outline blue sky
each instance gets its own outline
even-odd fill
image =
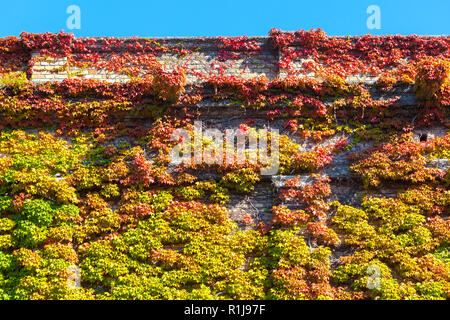
[[[236,36],[240,35],[265,36],[272,27],[287,30],[321,28],[330,35],[393,34],[450,35],[450,0],[444,0],[311,0],[307,1],[301,0],[277,1],[255,0],[162,0],[158,1],[150,0],[103,1],[93,0],[28,0],[9,0],[3,2],[0,14],[0,36],[18,35],[23,31],[39,33],[48,31],[53,32],[65,31],[74,33],[77,37],[88,36],[143,36],[147,37],[198,36]],[[68,5],[77,5],[81,11],[81,30],[69,30],[66,25],[66,21],[69,16],[66,12]],[[368,16],[366,10],[369,5],[377,5],[381,11],[381,29],[368,29],[366,23]]]

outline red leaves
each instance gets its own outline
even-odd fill
[[[382,180],[418,182],[433,181],[441,172],[441,170],[433,168],[426,167],[427,160],[424,155],[430,152],[435,152],[439,154],[445,148],[447,139],[438,138],[432,142],[424,144],[411,140],[411,134],[405,134],[399,138],[393,140],[392,143],[386,144],[376,148],[362,152],[358,155],[354,156],[354,159],[359,161],[351,167],[351,170],[361,175],[365,186],[378,186]]]
[[[146,103],[159,104],[171,104],[177,102],[184,90],[185,75],[181,69],[176,69],[172,72],[167,72],[159,69],[150,77],[133,80],[123,83],[110,83],[106,81],[87,79],[66,79],[61,82],[49,82],[42,84],[27,83],[18,89],[6,86],[0,90],[0,103],[4,111],[4,120],[11,118],[12,123],[21,123],[21,125],[42,121],[49,124],[58,123],[63,130],[68,125],[77,128],[85,126],[105,125],[112,116],[123,116],[125,111],[133,108],[140,112],[140,106]]]
[[[292,211],[285,206],[281,205],[273,207],[274,221],[276,223],[281,223],[285,225],[291,225],[304,224],[316,218],[326,218],[329,207],[327,203],[323,199],[331,194],[330,181],[328,177],[315,180],[312,184],[299,188],[300,184],[300,176],[286,181],[285,186],[287,189],[282,190],[279,195],[279,198],[285,201],[289,201],[293,200],[298,203],[304,205],[304,210],[298,210]]]
[[[28,48],[34,51],[39,51],[42,53],[47,54],[54,57],[57,56],[68,56],[71,52],[73,43],[75,38],[73,34],[63,33],[62,31],[58,34],[46,32],[48,33],[37,34],[22,32],[20,35],[22,43]]]
[[[253,218],[250,216],[246,216],[242,218],[241,221],[242,224],[247,225],[247,226],[252,224],[253,222]]]
[[[275,206],[272,208],[273,214],[273,222],[276,223],[280,223],[284,225],[292,225],[303,224],[307,222],[309,218],[309,217],[304,210],[298,210],[292,211],[285,206],[279,205],[281,206]]]
[[[400,67],[405,59],[419,60],[425,56],[432,56],[449,57],[449,37],[443,37],[395,36],[375,36],[367,35],[360,37],[329,37],[321,29],[308,31],[300,30],[293,32],[283,32],[273,28],[269,34],[274,46],[281,51],[280,67],[290,69],[292,60],[301,59],[313,59],[313,61],[306,62],[302,65],[305,69],[299,72],[306,73],[312,71],[316,71],[323,75],[330,74],[345,76],[363,73],[374,75],[380,74],[383,69],[394,67]],[[324,68],[319,68],[320,64]]]
[[[296,200],[299,202],[304,202],[308,204],[315,200],[318,200],[330,195],[331,191],[329,183],[330,181],[328,177],[322,178],[315,181],[311,185],[307,185],[296,192]]]
[[[234,76],[213,75],[204,79],[206,83],[213,87],[215,91],[215,96],[220,95],[219,89],[223,89],[228,94],[249,102],[253,100],[257,100],[261,97],[261,93],[268,89],[268,81],[267,77],[263,75],[249,79],[245,79]]]
[[[20,71],[23,67],[30,60],[31,56],[31,52],[23,43],[19,38],[10,36],[12,37],[0,38],[0,73],[4,73],[16,71]]]
[[[269,233],[269,232],[272,228],[272,226],[268,225],[267,225],[263,222],[262,221],[258,223],[256,227],[260,232],[263,235],[265,235]]]
[[[306,225],[307,232],[320,241],[328,245],[333,245],[338,243],[339,239],[337,235],[332,229],[328,228],[325,222],[311,222]]]
[[[159,150],[168,151],[171,145],[179,143],[171,140],[172,133],[178,128],[185,127],[188,123],[187,119],[181,120],[174,118],[170,117],[166,117],[163,121],[158,122],[153,125],[149,132],[149,147],[155,151]]]
[[[221,49],[240,52],[241,51],[245,52],[260,51],[261,49],[257,42],[253,40],[249,40],[247,36],[233,37],[222,37],[222,36],[218,38],[221,43],[223,43],[218,47]]]
[[[289,120],[285,123],[284,127],[289,129],[292,132],[296,132],[298,128],[298,123],[297,119],[291,119]]]
[[[284,32],[278,29],[272,28],[269,32],[269,36],[271,39],[274,46],[279,49],[284,48],[290,45],[294,42],[295,38],[294,34],[290,32]]]
[[[312,106],[315,110],[316,114],[319,116],[323,116],[325,115],[327,111],[327,107],[319,100],[315,98],[307,97],[303,97],[303,101],[302,101],[304,105],[308,105]]]
[[[348,142],[347,138],[343,137],[344,138],[339,139],[337,143],[334,146],[334,153],[342,151],[345,147],[347,147],[349,143]]]
[[[135,155],[133,162],[132,169],[132,173],[124,182],[125,186],[126,185],[136,184],[135,183],[141,184],[145,187],[149,186],[155,182],[155,178],[153,174],[153,168],[152,164],[148,161],[142,153],[139,153]]]
[[[434,121],[437,120],[442,123],[446,122],[443,106],[450,105],[450,60],[431,58],[420,60],[417,66],[417,71],[415,81],[416,97],[422,100],[423,105],[425,107],[421,115],[420,123],[429,124]]]
[[[113,98],[114,96],[113,90],[119,86],[117,85],[112,85],[105,81],[101,81],[90,79],[64,79],[61,83],[57,84],[48,85],[44,85],[42,89],[46,87],[49,88],[53,88],[54,92],[69,98],[79,98],[83,97],[90,96],[98,98]],[[41,90],[41,86],[36,89]]]
[[[20,39],[12,37],[0,40],[0,61],[5,70],[21,68],[20,63],[29,61],[31,68],[34,59],[30,59],[31,51],[39,51],[44,55],[68,57],[68,65],[124,74],[139,78],[124,84],[111,84],[89,80],[66,80],[60,85],[45,85],[35,91],[43,96],[59,94],[66,99],[108,99],[109,106],[104,110],[84,103],[79,110],[70,110],[65,100],[49,108],[27,101],[13,102],[32,113],[30,121],[55,118],[50,110],[63,108],[65,113],[55,116],[60,120],[70,118],[71,113],[80,115],[70,120],[72,125],[84,126],[106,122],[114,110],[129,110],[131,104],[139,106],[144,104],[169,105],[179,103],[194,104],[202,100],[208,93],[199,92],[184,94],[185,84],[185,73],[198,77],[214,89],[213,99],[235,99],[256,107],[277,104],[284,108],[282,113],[279,109],[268,111],[268,119],[284,116],[331,119],[333,110],[335,118],[364,119],[364,114],[375,123],[395,100],[373,101],[367,91],[348,84],[344,80],[346,75],[364,73],[379,74],[387,68],[395,68],[379,82],[390,86],[396,69],[404,69],[410,79],[410,68],[405,65],[403,59],[422,61],[423,80],[428,91],[424,96],[434,96],[433,101],[425,99],[426,109],[417,121],[422,123],[445,119],[445,115],[435,102],[450,104],[450,87],[443,84],[437,90],[433,84],[436,80],[442,82],[447,71],[442,62],[434,63],[426,57],[438,57],[443,61],[448,58],[448,38],[412,37],[381,37],[369,36],[349,38],[329,37],[321,30],[288,32],[272,29],[269,34],[275,47],[279,48],[282,54],[281,62],[288,70],[288,76],[270,81],[264,76],[245,79],[239,76],[224,75],[228,67],[216,61],[211,62],[220,75],[207,74],[181,67],[168,71],[158,62],[156,54],[165,52],[177,55],[181,58],[194,51],[171,45],[163,45],[151,39],[85,38],[75,39],[72,34],[37,34],[23,33]],[[213,41],[218,47],[223,60],[248,57],[261,51],[259,42],[245,37],[221,37]],[[331,110],[322,102],[327,96],[345,98]],[[291,60],[305,57],[302,70],[290,69]],[[323,80],[293,75],[315,71]],[[92,118],[84,124],[81,115]],[[41,108],[44,112],[38,115],[32,114]]]
[[[333,157],[331,153],[333,146],[321,147],[323,146],[316,146],[313,151],[307,152],[296,152],[293,156],[297,165],[300,169],[312,172],[322,168],[331,163]]]

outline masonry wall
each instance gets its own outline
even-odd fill
[[[209,74],[219,74],[217,67],[220,58],[218,46],[219,40],[215,38],[157,38],[145,40],[161,43],[165,46],[175,46],[179,49],[186,49],[194,51],[185,57],[180,58],[178,54],[164,53],[157,55],[159,62],[163,64],[169,72],[174,66],[181,65],[187,66],[187,84],[194,84],[202,82],[193,71]],[[256,55],[226,61],[229,66],[224,75],[231,75],[246,79],[261,75],[265,75],[270,80],[287,77],[287,69],[279,68],[280,56],[279,50],[274,47],[268,37],[250,37],[248,41],[254,41],[263,49]],[[113,82],[124,82],[131,79],[126,75],[89,68],[83,69],[75,67],[67,67],[67,57],[53,58],[36,51],[31,57],[38,58],[32,69],[32,81],[37,83],[48,81],[61,81],[67,78],[92,79],[103,80]],[[351,82],[358,82],[373,83],[378,77],[360,74],[362,75],[349,77],[345,80]],[[303,62],[309,59],[298,59],[293,61],[292,70],[301,70]],[[126,48],[116,50],[116,52],[127,52]],[[305,75],[313,78],[313,73]],[[291,48],[296,49],[296,45]]]
[[[341,133],[326,139],[319,143],[303,140],[287,132],[284,127],[284,121],[267,121],[264,110],[246,109],[228,102],[207,100],[198,104],[194,109],[202,111],[199,120],[203,121],[204,127],[213,127],[221,130],[236,128],[245,120],[254,119],[256,125],[269,129],[277,129],[301,145],[305,151],[311,150],[318,145],[328,145],[344,137],[351,141],[352,137]],[[202,83],[197,72],[210,75],[219,74],[217,69],[220,59],[220,52],[217,38],[168,38],[166,39],[146,39],[141,41],[157,41],[165,46],[175,46],[180,49],[188,49],[194,52],[182,58],[177,54],[164,53],[157,56],[159,62],[169,71],[179,64],[187,66],[186,79],[187,87]],[[122,74],[89,68],[84,69],[67,65],[67,58],[53,58],[36,51],[32,55],[35,61],[31,74],[31,82],[38,83],[52,81],[61,81],[68,78],[104,80],[110,82],[125,82],[130,80],[129,76]],[[270,211],[277,193],[284,187],[284,182],[291,176],[275,176],[264,178],[250,195],[232,195],[228,207],[235,221],[240,221],[242,217],[250,215],[257,221],[269,223],[272,217]],[[288,71],[278,67],[280,60],[280,53],[271,43],[268,37],[257,37],[248,39],[256,41],[262,49],[258,54],[241,57],[226,61],[227,68],[224,74],[246,79],[264,75],[270,80],[286,77]],[[362,194],[370,193],[372,191],[363,190],[357,177],[349,173],[350,162],[346,159],[350,152],[339,155],[333,159],[332,163],[318,173],[331,177],[332,181],[333,198],[344,204],[358,206]],[[413,86],[405,86],[386,91],[371,89],[371,93],[374,98],[382,100],[397,96],[401,97],[398,103],[398,112],[405,116],[416,114],[419,102],[416,100]],[[429,138],[446,135],[446,128],[438,126],[424,129],[416,129],[414,133],[417,140],[423,133],[427,133]],[[392,185],[387,188],[372,192],[375,195],[394,196],[402,189],[402,185]],[[360,83],[373,84],[378,78],[362,74],[361,75],[348,77],[346,81]],[[438,159],[428,164],[443,169],[448,168],[448,159]],[[351,152],[360,151],[372,145],[365,143],[356,143]],[[171,112],[181,115],[185,112],[182,105],[172,108]],[[300,70],[304,60],[293,61],[293,70]],[[204,179],[218,178],[213,175],[205,174]],[[128,52],[126,48],[117,50],[117,52]],[[309,181],[305,175],[304,181]],[[134,121],[132,117],[128,121]]]

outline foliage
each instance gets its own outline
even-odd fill
[[[449,159],[449,133],[418,141],[413,135],[414,130],[437,124],[448,127],[449,83],[449,37],[390,36],[331,37],[321,30],[287,32],[271,29],[268,43],[280,52],[280,60],[271,67],[284,77],[232,75],[233,65],[242,63],[244,71],[257,61],[269,65],[264,56],[262,39],[244,37],[204,39],[218,54],[209,74],[193,68],[190,62],[198,48],[142,38],[75,38],[71,33],[24,34],[0,39],[0,299],[449,299],[449,171],[432,166],[429,161]],[[296,176],[283,184],[272,206],[272,221],[262,222],[260,206],[254,206],[242,219],[227,209],[262,186],[261,165],[246,160],[241,164],[193,163],[171,164],[171,152],[178,142],[171,139],[176,129],[185,129],[195,138],[194,120],[203,116],[202,101],[211,101],[227,108],[244,107],[264,118],[242,122],[238,129],[260,140],[259,125],[284,126],[284,132],[267,134],[268,144],[278,138],[279,174]],[[365,187],[361,201],[351,206],[337,202],[334,190],[342,181],[320,175],[347,157],[351,162],[349,180],[358,189],[358,180]],[[36,62],[62,58],[65,64],[52,71],[68,73],[63,82],[31,82]],[[406,112],[397,106],[398,96],[379,100],[374,93],[395,93],[398,86],[413,86],[419,104]],[[97,70],[129,77],[127,82],[110,82],[83,78],[78,70]],[[351,81],[351,77],[361,75],[378,77],[375,85]],[[175,57],[177,64],[169,68],[159,57],[164,54]],[[384,187],[401,188],[397,195],[383,197]],[[69,285],[77,269],[80,273],[80,287]],[[202,156],[212,141],[201,141]],[[201,82],[187,85],[187,77],[195,77]],[[355,146],[358,152],[349,154]]]

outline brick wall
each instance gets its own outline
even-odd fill
[[[150,39],[159,42],[164,41],[164,46],[177,45],[181,48],[194,49],[192,54],[181,58],[175,54],[165,53],[157,56],[159,62],[172,71],[175,65],[186,65],[187,69],[186,78],[187,84],[196,84],[200,82],[193,70],[208,74],[217,74],[215,67],[219,60],[219,52],[216,38],[169,38],[165,39]],[[256,125],[272,129],[277,129],[302,145],[303,149],[310,150],[317,146],[317,143],[302,141],[285,131],[283,121],[274,121],[268,122],[264,112],[244,109],[239,106],[234,107],[223,102],[211,101],[204,101],[194,107],[201,110],[201,119],[205,125],[223,130],[230,128],[235,128],[243,121],[251,118],[256,120]],[[268,222],[272,219],[270,211],[278,191],[283,188],[283,183],[290,177],[284,176],[267,177],[257,185],[254,191],[247,195],[232,195],[228,207],[234,221],[240,221],[242,217],[250,215],[256,220]],[[126,75],[88,68],[84,69],[68,66],[66,58],[52,58],[35,51],[32,58],[37,58],[32,70],[31,81],[36,83],[50,81],[61,81],[68,78],[90,79],[105,80],[111,82],[125,82],[131,78]],[[276,68],[280,58],[280,53],[271,45],[268,37],[255,37],[250,40],[256,40],[263,50],[255,55],[228,61],[230,65],[225,74],[245,78],[249,78],[261,75],[265,75],[269,80],[286,77],[286,70]],[[330,177],[333,193],[333,198],[343,203],[358,206],[361,194],[368,192],[363,190],[360,183],[355,183],[356,178],[349,173],[350,162],[345,158],[349,153],[344,153],[334,158],[333,162],[319,173]],[[418,106],[412,86],[406,86],[383,92],[372,89],[370,94],[378,99],[387,99],[398,94],[401,98],[398,102],[398,108],[405,114],[413,113]],[[415,130],[415,136],[418,140],[422,133],[428,133],[430,137],[437,136],[444,136],[447,130],[443,126]],[[371,84],[378,78],[365,75],[348,77],[346,81]],[[402,185],[393,185],[388,188],[377,191],[377,195],[395,196],[398,191],[402,189]],[[439,159],[428,165],[443,168],[448,168],[448,159]],[[338,135],[324,140],[320,144],[326,145],[334,142],[346,135]],[[356,143],[352,152],[369,147],[366,143]],[[304,60],[293,61],[293,69],[300,69]],[[179,106],[172,108],[171,113],[184,113]],[[216,178],[208,174],[205,179]],[[346,136],[351,142],[352,136]],[[310,181],[305,177],[304,181]]]
[[[194,84],[199,82],[198,77],[193,74],[192,70],[208,74],[216,74],[219,72],[213,68],[218,64],[219,51],[217,46],[218,38],[168,38],[166,39],[146,39],[146,41],[164,41],[164,46],[170,46],[177,45],[178,48],[184,48],[193,50],[193,53],[181,58],[176,54],[164,53],[157,56],[159,62],[165,66],[168,70],[172,70],[175,65],[185,65],[187,68],[187,84]],[[104,70],[97,70],[89,68],[83,69],[71,66],[67,66],[67,58],[52,58],[34,51],[33,58],[38,57],[32,69],[32,82],[59,81],[68,78],[79,78],[104,80],[112,82],[123,82],[130,79],[127,75],[111,73]],[[248,38],[257,42],[262,49],[258,54],[243,58],[227,61],[230,66],[226,71],[224,75],[232,75],[247,78],[264,75],[270,80],[277,78],[284,78],[288,71],[277,68],[280,57],[278,50],[274,48],[267,37]],[[378,78],[365,75],[360,75],[347,78],[348,82],[360,82],[373,83]],[[302,63],[306,60],[295,60],[292,65],[292,70],[300,70]],[[310,73],[305,76],[312,76]]]

